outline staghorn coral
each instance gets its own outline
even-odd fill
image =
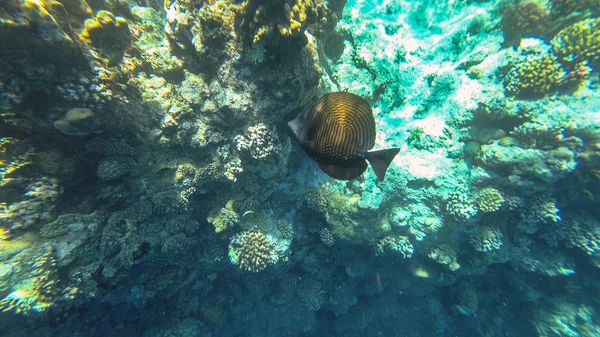
[[[105,10],[98,11],[93,19],[88,19],[85,21],[84,28],[79,37],[99,52],[101,58],[107,58],[107,63],[119,63],[123,57],[126,49],[130,46],[132,38],[127,21],[123,17],[117,16],[110,12]]]
[[[406,236],[397,235],[395,236],[387,236],[383,238],[377,243],[376,248],[376,254],[379,256],[384,254],[388,252],[400,253],[403,258],[411,258],[414,252],[414,248],[412,244]]]
[[[530,55],[525,57],[521,57],[508,73],[505,79],[504,84],[507,95],[522,98],[537,98],[545,95],[558,88],[565,75],[564,71],[556,56],[552,54]]]
[[[492,187],[488,187],[478,192],[476,200],[476,204],[478,209],[483,212],[495,212],[502,208],[504,204],[504,198],[502,194],[496,189]]]
[[[486,226],[481,226],[476,229],[474,233],[469,236],[468,241],[474,249],[480,252],[488,252],[501,249],[503,242],[503,236],[499,229],[494,227]]]
[[[468,220],[477,214],[477,208],[475,202],[468,194],[459,192],[454,192],[450,194],[450,195],[448,200],[446,204],[446,211],[453,217],[458,220],[464,221]]]
[[[588,63],[593,66],[600,66],[600,18],[595,19],[589,19],[578,22],[560,31],[551,41],[553,47],[553,51],[557,56],[559,61],[569,70],[575,69],[582,64]]]
[[[549,13],[536,2],[520,2],[509,7],[504,11],[502,19],[502,28],[504,35],[504,46],[514,45],[518,45],[521,39],[527,37],[540,37],[544,35],[549,27]]]
[[[271,265],[275,264],[278,260],[273,244],[269,241],[265,233],[254,231],[246,231],[237,234],[232,238],[229,247],[229,256],[232,263],[238,265],[242,270],[253,272],[258,272],[262,271]]]

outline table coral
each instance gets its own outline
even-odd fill
[[[75,108],[67,111],[64,117],[55,121],[53,124],[55,128],[65,135],[76,136],[87,136],[93,133],[100,132],[97,118],[92,110],[84,108]]]
[[[575,69],[579,64],[588,62],[591,66],[596,66],[600,65],[600,19],[588,19],[576,23],[562,30],[553,38],[551,42],[554,52],[557,56],[559,61],[569,69]]]
[[[277,255],[273,256],[275,252],[273,244],[268,239],[264,232],[246,231],[235,235],[231,240],[229,247],[229,256],[232,263],[238,265],[241,269],[252,272],[259,272],[274,264],[278,259]]]

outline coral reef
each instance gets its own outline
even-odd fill
[[[96,50],[97,50],[102,58],[106,58],[112,64],[120,62],[126,50],[131,44],[131,35],[128,24],[125,18],[115,15],[109,11],[102,10],[97,12],[94,18],[87,19],[84,24],[84,30],[78,35],[81,39],[92,46]]]
[[[269,266],[275,264],[278,260],[277,255],[274,255],[274,247],[265,234],[261,232],[250,231],[237,234],[231,239],[229,250],[229,256],[233,264],[237,264],[241,269],[252,272],[259,272],[264,270]]]
[[[502,28],[504,35],[504,46],[519,45],[521,38],[532,37],[542,37],[549,29],[550,14],[536,2],[529,1],[527,2],[519,2],[505,9],[502,18]]]
[[[588,19],[576,23],[560,31],[551,41],[554,53],[556,54],[560,62],[570,69],[575,69],[578,65],[588,63],[596,68],[600,63],[600,35],[599,31],[600,25],[600,19]]]
[[[553,90],[557,89],[565,75],[564,71],[556,56],[551,53],[546,55],[529,56],[518,61],[509,72],[505,80],[505,87],[508,95],[520,97],[538,97],[549,93]]]

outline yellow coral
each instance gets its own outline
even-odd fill
[[[560,31],[555,38],[552,39],[551,43],[553,47],[554,53],[558,56],[558,60],[570,69],[575,68],[579,64],[588,62],[592,65],[600,64],[600,18],[590,19],[578,22]]]
[[[505,86],[507,94],[513,96],[534,96],[532,97],[542,96],[550,92],[558,86],[565,75],[565,73],[561,65],[558,61],[555,55],[551,54],[546,55],[528,56],[515,64],[507,76],[505,82]]]
[[[484,212],[494,212],[499,210],[504,204],[505,200],[501,193],[497,189],[489,187],[480,191],[477,197],[476,202],[478,209]]]
[[[267,238],[266,233],[255,231],[247,231],[236,235],[231,241],[229,248],[229,255],[231,260],[234,264],[238,264],[240,268],[247,271],[256,272],[262,271],[275,262],[277,258],[271,255],[275,254],[274,248]]]
[[[127,21],[123,18],[105,10],[97,11],[95,18],[85,20],[84,28],[79,36],[82,40],[98,50],[104,57],[108,58],[107,62],[117,62],[121,60],[125,51],[129,46],[131,42],[131,33]]]

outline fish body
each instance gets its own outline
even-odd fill
[[[398,147],[394,148],[373,151],[376,135],[375,121],[369,103],[355,94],[343,92],[334,92],[323,95],[312,107],[305,110],[288,124],[296,136],[307,155],[317,162],[321,170],[333,178],[343,180],[351,180],[360,176],[368,167],[367,161],[370,163],[376,174],[379,181],[383,181],[389,164],[399,151]]]

